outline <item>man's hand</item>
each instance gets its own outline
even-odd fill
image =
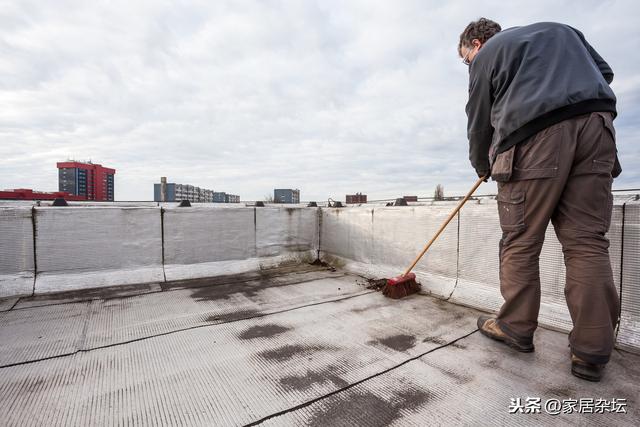
[[[476,172],[479,178],[485,178],[483,182],[487,182],[491,174],[491,171],[489,170],[476,170]]]

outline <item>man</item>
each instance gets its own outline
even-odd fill
[[[569,339],[571,350],[572,374],[588,380],[599,381],[614,345],[614,331],[619,313],[619,302],[613,279],[605,234],[610,226],[612,203],[611,187],[613,178],[622,172],[617,157],[613,120],[616,114],[616,98],[608,84],[614,79],[611,68],[576,29],[557,23],[540,23],[502,30],[497,23],[483,18],[468,25],[460,37],[458,52],[464,63],[469,65],[469,100],[467,106],[470,161],[480,178],[492,176],[498,183],[498,211],[503,234],[500,244],[500,289],[505,301],[496,318],[481,315],[477,325],[482,333],[523,352],[534,351],[533,335],[536,328],[540,301],[539,256],[548,224],[550,220],[563,249],[566,272],[565,297],[573,323]]]

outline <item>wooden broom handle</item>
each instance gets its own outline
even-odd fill
[[[466,195],[460,202],[441,226],[437,232],[432,238],[426,245],[422,251],[415,259],[411,265],[405,271],[402,276],[406,276],[415,266],[438,237],[465,203],[471,197],[475,191],[486,178],[487,177],[481,177]]]

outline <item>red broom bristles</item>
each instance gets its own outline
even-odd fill
[[[407,275],[401,276],[390,279],[388,279],[386,284],[382,290],[384,296],[394,299],[398,299],[420,291],[421,287],[416,281],[414,273],[408,273]]]

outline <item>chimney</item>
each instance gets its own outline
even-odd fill
[[[161,183],[160,200],[161,202],[165,202],[167,198],[167,178],[165,177],[161,177]]]

